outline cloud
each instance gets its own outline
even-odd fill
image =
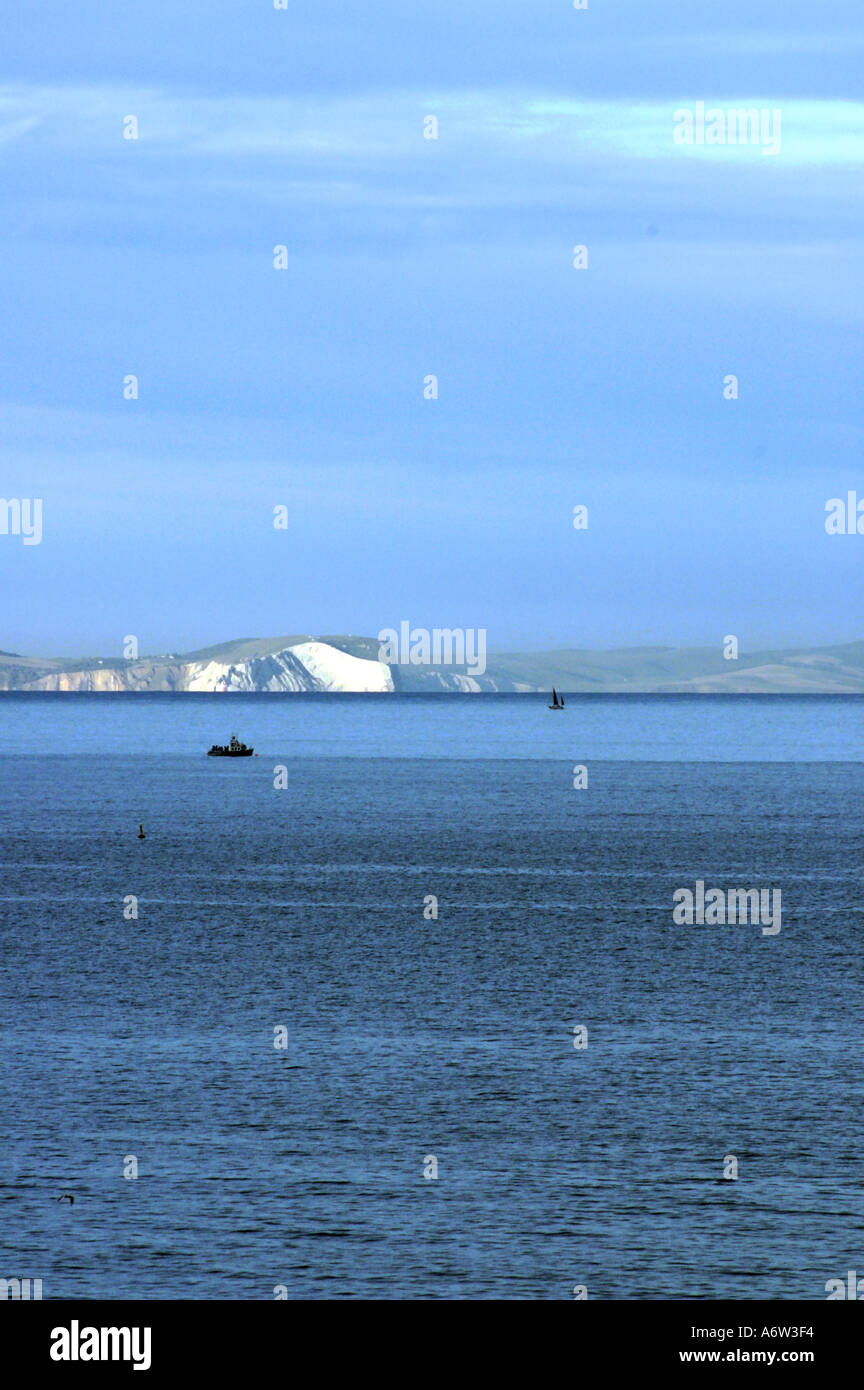
[[[864,102],[833,100],[779,100],[767,93],[683,93],[675,99],[646,101],[565,99],[518,90],[394,92],[355,98],[191,97],[147,88],[31,86],[18,84],[0,90],[0,139],[27,146],[29,153],[58,156],[71,149],[103,155],[135,153],[143,162],[160,157],[188,162],[231,161],[236,168],[257,160],[294,163],[329,172],[334,164],[370,171],[435,154],[440,163],[473,155],[479,159],[527,161],[535,168],[622,156],[632,159],[680,161],[689,158],[743,161],[759,151],[748,147],[697,146],[685,149],[673,143],[674,112],[702,101],[711,108],[780,108],[783,119],[783,164],[849,164],[864,159]],[[138,116],[141,138],[135,142],[122,139],[122,121],[129,113]],[[421,123],[428,113],[439,118],[439,141],[424,141]]]

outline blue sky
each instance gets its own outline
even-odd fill
[[[43,543],[0,535],[0,648],[30,652],[119,654],[125,634],[137,634],[143,651],[182,650],[233,637],[307,631],[373,633],[407,619],[416,625],[486,627],[490,648],[718,643],[735,632],[743,650],[858,638],[864,538],[825,535],[825,500],[864,486],[860,373],[864,14],[859,3],[591,0],[583,13],[566,0],[436,0],[436,4],[294,0],[281,12],[268,0],[146,0],[78,4],[33,0],[7,16],[0,65],[0,159],[2,163],[0,409],[3,496],[44,498]],[[781,109],[782,149],[675,146],[672,114],[696,103]],[[574,504],[589,505],[588,531],[571,528]],[[573,270],[573,245],[589,246],[589,270]],[[139,376],[139,400],[122,399],[126,374]],[[739,400],[722,399],[726,374],[739,376]],[[121,138],[126,115],[139,118],[139,140]],[[424,400],[423,379],[439,377],[439,400]],[[422,138],[427,114],[439,119],[438,141]],[[276,505],[288,506],[288,530],[272,528]],[[288,270],[272,268],[277,244],[288,247]]]

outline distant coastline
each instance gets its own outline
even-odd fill
[[[259,692],[474,693],[532,693],[556,688],[566,694],[590,693],[791,694],[864,694],[864,641],[819,648],[742,652],[730,659],[720,644],[711,648],[646,647],[599,651],[565,648],[539,652],[490,653],[483,674],[471,674],[465,665],[392,663],[380,660],[380,644],[375,637],[298,635],[272,638],[241,639],[187,653],[137,657],[37,658],[0,651],[0,691],[92,693],[178,692],[201,693]]]

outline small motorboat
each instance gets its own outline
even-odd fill
[[[253,755],[254,749],[245,745],[237,740],[236,735],[232,735],[229,745],[213,745],[206,756],[243,757],[249,757]]]
[[[553,702],[547,707],[551,710],[560,710],[564,708],[564,700],[563,695],[559,697],[555,688],[553,686],[552,698]]]

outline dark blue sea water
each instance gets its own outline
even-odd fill
[[[0,696],[0,1124],[0,1277],[42,1278],[45,1297],[272,1299],[279,1285],[293,1298],[570,1298],[577,1284],[599,1299],[825,1299],[825,1281],[863,1267],[861,965],[864,816],[864,701],[846,698],[572,697],[561,715],[535,697]],[[674,925],[671,895],[700,878],[710,886],[780,887],[783,927]],[[203,751],[235,730],[261,754],[245,762],[206,759]],[[587,767],[588,788],[573,789],[574,764]],[[723,1179],[725,1156],[738,1158],[738,1180]],[[438,898],[438,920],[423,918],[427,895]],[[573,1048],[575,1026],[587,1027],[588,1048]],[[138,920],[123,918],[128,896],[138,898]],[[274,788],[274,768],[287,769],[287,787]],[[122,1176],[134,1154],[138,1179]]]

